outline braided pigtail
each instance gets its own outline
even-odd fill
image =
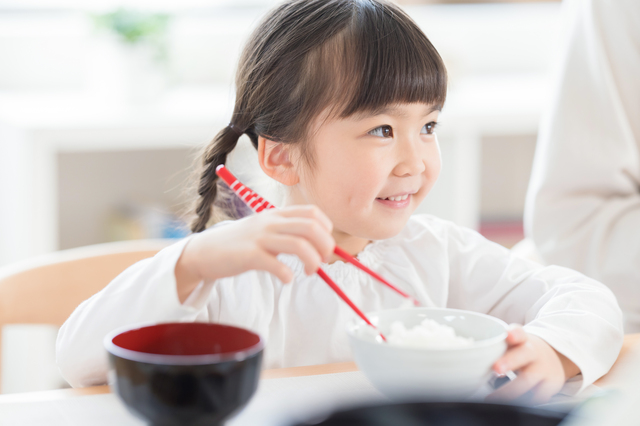
[[[199,197],[196,202],[195,209],[196,216],[191,225],[192,232],[196,233],[201,232],[206,229],[212,216],[212,212],[218,191],[218,177],[216,173],[217,166],[226,162],[227,156],[236,146],[239,138],[243,132],[232,124],[230,124],[216,135],[214,139],[206,148],[203,158],[203,166],[198,185],[198,193]]]

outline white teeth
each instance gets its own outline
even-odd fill
[[[402,201],[407,199],[409,195],[410,194],[406,194],[402,196],[392,197],[383,198],[386,200],[395,201]]]

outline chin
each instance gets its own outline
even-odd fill
[[[376,225],[371,226],[363,232],[358,236],[371,240],[381,240],[388,239],[394,237],[400,233],[405,226],[407,222],[407,220],[395,223],[391,223],[387,222]]]

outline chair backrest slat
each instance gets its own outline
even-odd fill
[[[170,242],[166,240],[141,240],[103,244],[62,251],[43,256],[15,265],[11,265],[0,268],[0,348],[2,343],[2,326],[10,324],[44,324],[61,326],[79,304],[101,290],[123,271],[136,262],[153,256]],[[2,362],[0,358],[0,375],[2,372]]]

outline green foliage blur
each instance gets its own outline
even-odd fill
[[[166,36],[171,18],[171,16],[163,13],[146,13],[140,11],[120,8],[110,13],[106,13],[101,15],[93,15],[94,22],[99,29],[105,29],[117,35],[120,40],[125,44],[132,46],[143,44],[149,46],[155,50],[155,58],[159,61],[166,59]]]
[[[112,12],[99,15],[93,15],[92,17],[96,26],[99,30],[106,30],[116,35],[119,40],[125,45],[132,46],[144,46],[152,52],[154,61],[159,64],[164,64],[167,60],[167,33],[171,18],[169,14],[155,13],[147,13],[131,9],[120,8]]]
[[[118,35],[123,42],[130,44],[136,44],[144,42],[149,42],[154,43],[159,41],[165,36],[170,19],[170,15],[157,13],[145,13],[138,11],[120,8],[110,13],[94,16],[95,22],[99,27],[108,29]]]

